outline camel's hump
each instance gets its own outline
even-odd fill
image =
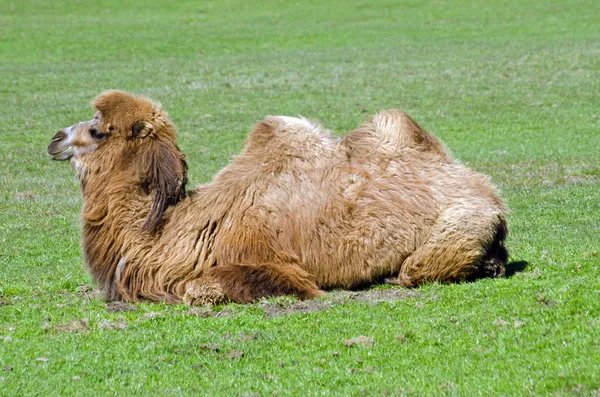
[[[409,148],[425,151],[438,151],[443,154],[445,151],[438,139],[428,132],[417,123],[407,114],[403,111],[398,109],[392,109],[379,112],[366,122],[358,129],[349,134],[346,139],[347,145],[355,150],[361,151],[361,147],[376,145],[378,150],[389,153],[400,151]]]

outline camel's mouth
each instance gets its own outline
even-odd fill
[[[72,147],[70,146],[62,150],[56,151],[51,151],[51,148],[52,144],[51,144],[48,149],[48,153],[51,155],[51,159],[54,160],[60,161],[69,160],[74,154]]]

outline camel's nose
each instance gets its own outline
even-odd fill
[[[62,130],[55,134],[50,143],[48,147],[48,153],[50,154],[54,154],[61,150],[58,148],[62,145],[59,143],[67,137],[66,131]]]
[[[67,136],[66,132],[64,130],[60,130],[62,131],[57,132],[52,139],[51,142],[59,141],[63,139]]]

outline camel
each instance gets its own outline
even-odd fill
[[[269,296],[292,295],[302,300],[317,297],[332,289],[349,289],[385,281],[411,288],[430,282],[450,283],[502,276],[508,256],[504,243],[507,233],[507,208],[487,176],[476,173],[454,159],[439,140],[400,110],[382,111],[340,139],[317,123],[303,118],[271,116],[255,125],[241,152],[208,183],[186,192],[187,162],[177,145],[175,127],[157,102],[121,91],[106,91],[92,100],[95,117],[57,132],[47,149],[53,160],[71,160],[83,195],[82,222],[82,248],[88,271],[106,299],[133,302],[145,300],[196,305],[212,305],[228,302],[248,303]]]

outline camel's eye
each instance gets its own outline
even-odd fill
[[[95,128],[91,128],[90,130],[90,134],[93,138],[101,140],[105,139],[111,134],[106,134]]]

